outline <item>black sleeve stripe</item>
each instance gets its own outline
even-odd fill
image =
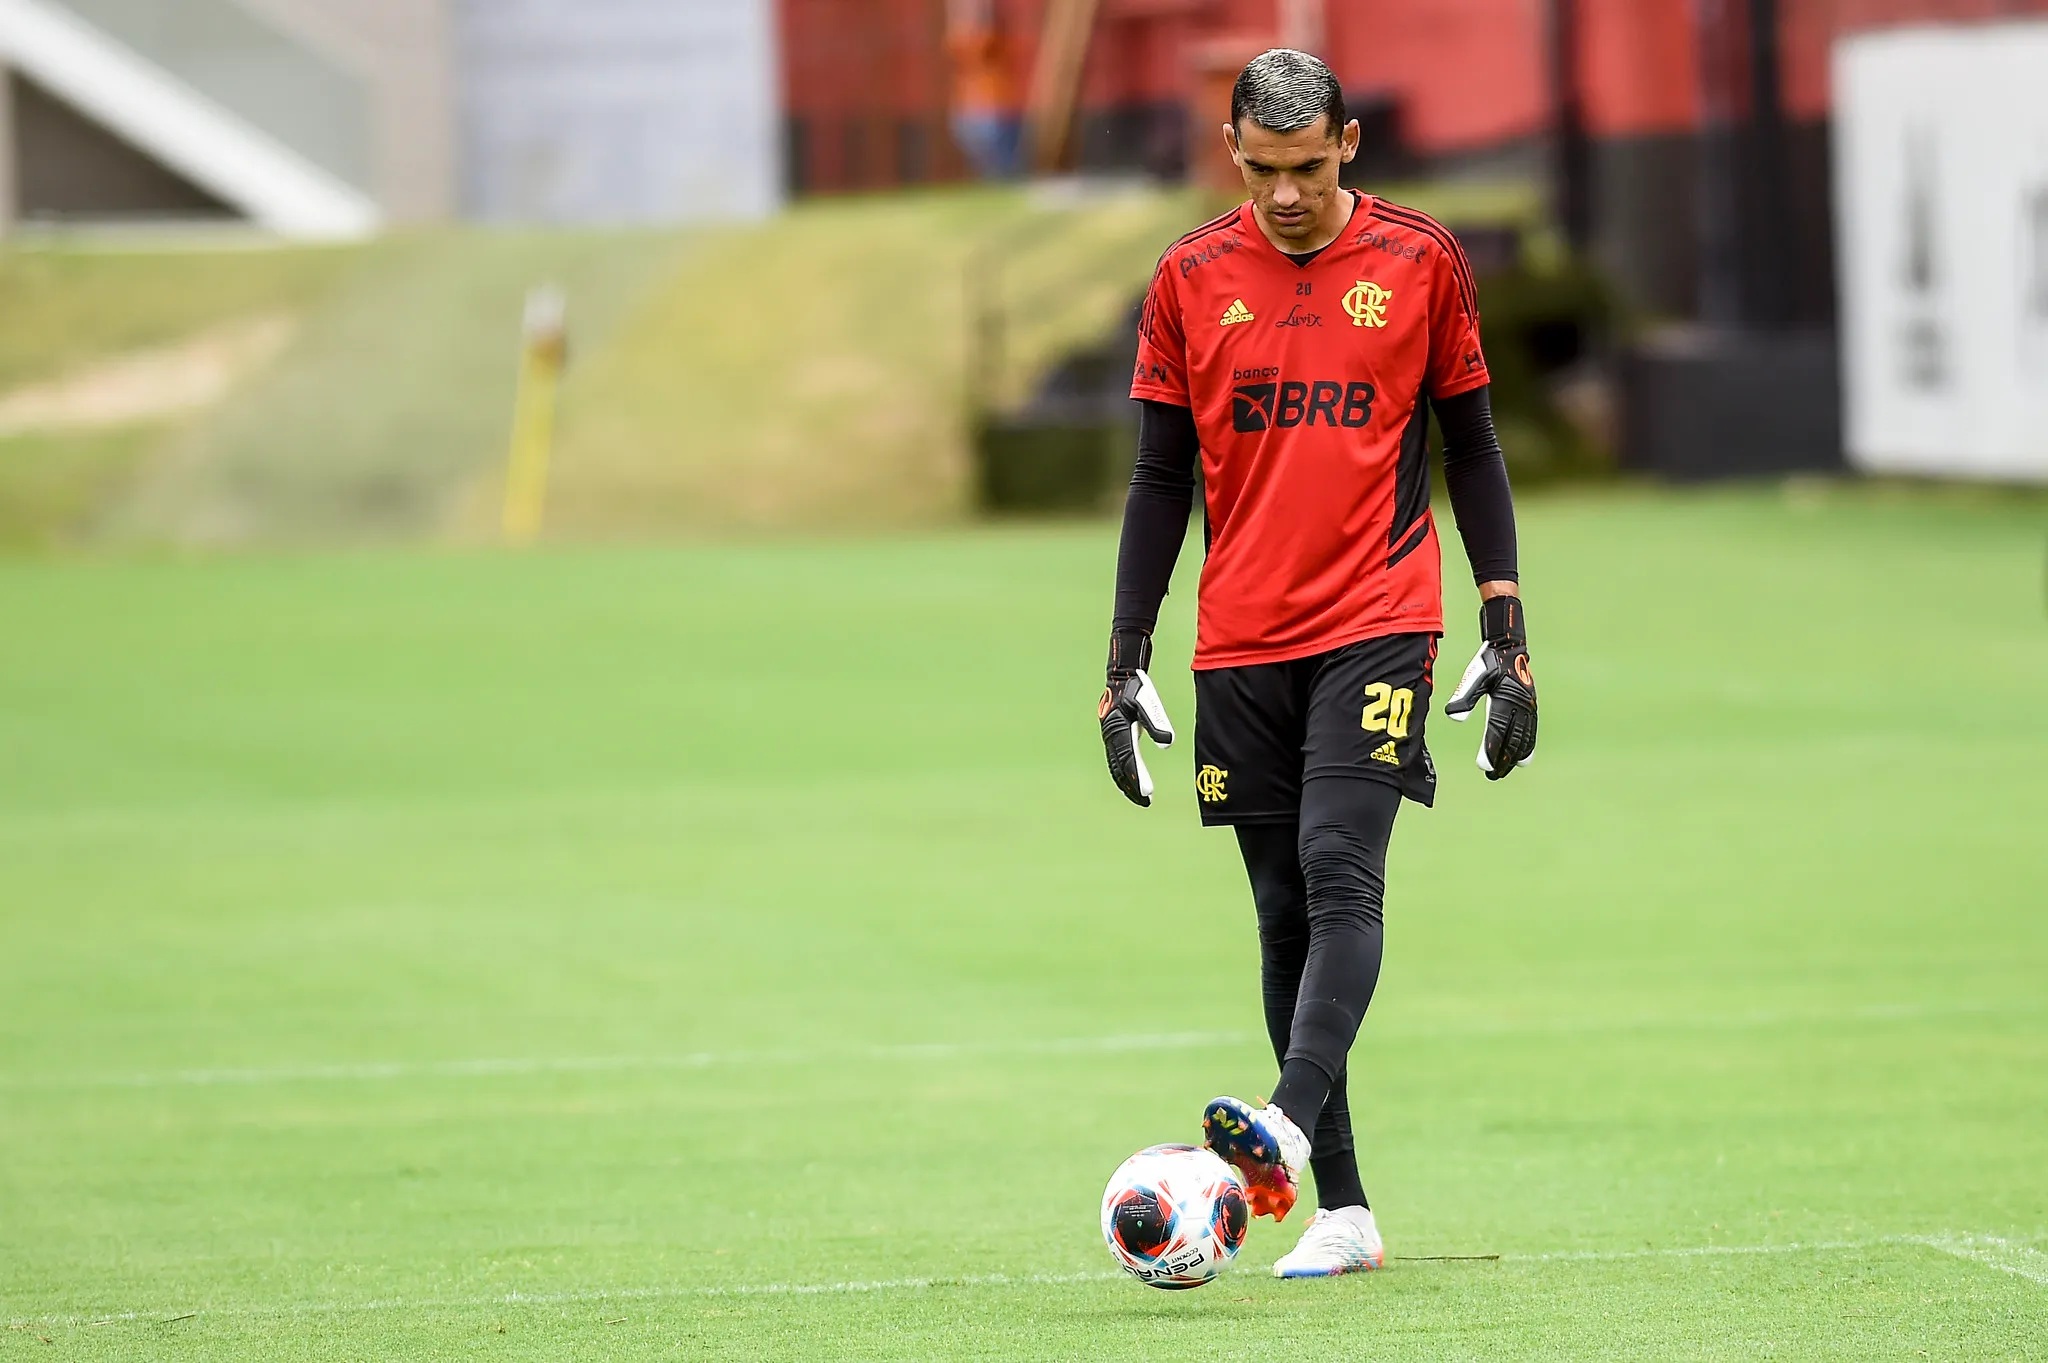
[[[1212,223],[1204,223],[1164,250],[1168,257],[1188,246],[1192,246],[1203,237],[1209,237],[1237,224],[1237,208],[1230,211]],[[1165,264],[1165,256],[1161,256],[1158,264]]]
[[[1451,261],[1461,297],[1468,312],[1476,319],[1479,314],[1476,284],[1467,258],[1455,235],[1428,215],[1380,202],[1375,204],[1374,215],[1394,225],[1403,226],[1424,233],[1437,243]]]
[[[1200,226],[1176,240],[1167,250],[1165,255],[1170,256],[1175,252],[1201,238],[1236,224],[1242,205]]]
[[[1461,292],[1472,312],[1477,316],[1477,292],[1469,262],[1454,234],[1433,218],[1418,211],[1380,202],[1376,206],[1375,214],[1394,224],[1406,226],[1424,233],[1437,242],[1452,262]]]

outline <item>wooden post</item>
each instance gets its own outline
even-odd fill
[[[0,239],[9,234],[18,211],[18,172],[15,156],[15,131],[13,111],[14,93],[14,77],[11,67],[0,58]]]
[[[1325,46],[1326,40],[1324,0],[1279,0],[1279,45],[1326,58]]]
[[[1553,122],[1552,131],[1553,209],[1572,248],[1583,257],[1591,253],[1595,228],[1591,146],[1585,122],[1581,73],[1580,0],[1550,0],[1549,48]]]
[[[1194,44],[1190,55],[1193,69],[1192,97],[1189,111],[1188,152],[1189,179],[1193,183],[1228,199],[1244,197],[1243,179],[1228,154],[1222,130],[1228,124],[1233,86],[1244,67],[1254,58],[1274,45],[1271,34],[1248,32],[1222,34]]]
[[[1062,166],[1080,93],[1080,85],[1099,0],[1050,0],[1027,98],[1026,123],[1031,167],[1040,174],[1054,173]]]

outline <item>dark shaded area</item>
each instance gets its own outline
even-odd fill
[[[11,75],[17,212],[25,220],[164,218],[230,219],[240,216],[234,209],[160,164],[19,74]]]
[[[1080,511],[1101,508],[1127,484],[1136,458],[1137,407],[1129,398],[1130,377],[1137,353],[1137,320],[1142,300],[1132,306],[1120,331],[1101,344],[1074,352],[1056,365],[1032,399],[1017,413],[981,413],[975,433],[978,504],[985,510],[1008,512]]]
[[[1690,318],[1702,312],[1700,247],[1693,225],[1699,217],[1701,135],[1689,133],[1600,140],[1592,145],[1592,258],[1631,307],[1655,316]],[[1785,326],[1831,326],[1836,312],[1829,128],[1825,121],[1788,125],[1780,151],[1785,183],[1782,225],[1774,226],[1761,207],[1764,164],[1744,151],[1755,135],[1737,134],[1730,148],[1737,173],[1736,236],[1738,307],[1748,315],[1777,312]]]
[[[1357,156],[1343,168],[1339,181],[1346,187],[1371,191],[1375,186],[1413,175],[1421,164],[1404,139],[1398,104],[1391,95],[1380,93],[1357,95],[1346,92],[1347,113],[1360,124],[1360,142]]]
[[[1661,335],[1632,349],[1621,364],[1623,467],[1682,481],[1843,468],[1837,359],[1833,336],[1823,331],[1737,332],[1691,327]]]
[[[1075,165],[1081,172],[1142,174],[1161,179],[1178,180],[1185,174],[1190,131],[1185,106],[1176,101],[1136,104],[1080,111],[1074,130]]]

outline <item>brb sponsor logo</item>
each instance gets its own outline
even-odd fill
[[[1319,425],[1356,429],[1369,425],[1376,393],[1374,384],[1363,382],[1281,380],[1278,367],[1239,369],[1233,372],[1233,425],[1236,432],[1245,433]]]

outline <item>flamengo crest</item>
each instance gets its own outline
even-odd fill
[[[1372,281],[1358,281],[1343,299],[1344,309],[1352,318],[1356,326],[1382,328],[1387,325],[1386,310],[1393,294]]]

